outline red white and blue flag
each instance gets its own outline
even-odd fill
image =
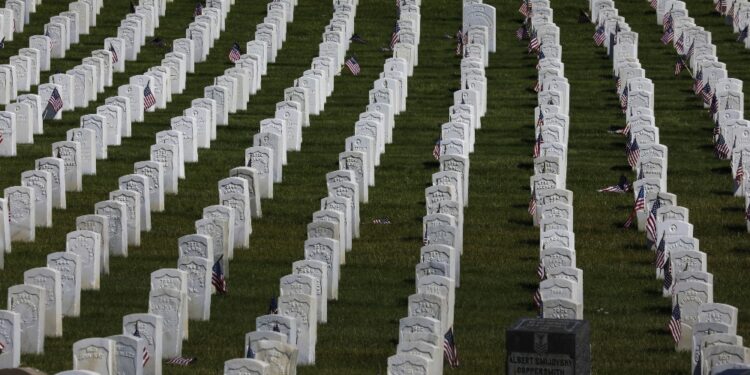
[[[356,76],[360,74],[361,70],[361,68],[358,62],[354,56],[353,56],[346,60],[345,64],[352,74]]]
[[[150,83],[149,81],[144,89],[144,110],[146,110],[150,108],[156,104],[156,100],[154,95],[150,88]]]
[[[240,46],[237,42],[234,42],[232,46],[228,55],[229,60],[233,63],[234,63],[240,59],[242,54]]]
[[[221,255],[214,264],[212,268],[212,284],[216,290],[220,294],[227,294],[227,285],[223,270],[221,264],[224,255]]]
[[[452,326],[444,335],[444,345],[443,343],[444,351],[444,356],[451,368],[456,368],[459,366],[459,362],[457,350],[453,332]]]

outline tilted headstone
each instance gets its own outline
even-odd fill
[[[114,375],[116,370],[115,363],[116,354],[115,351],[115,341],[105,338],[89,338],[77,341],[73,345],[73,368],[81,370],[89,370],[102,375]]]

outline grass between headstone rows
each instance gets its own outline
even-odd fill
[[[669,301],[659,296],[660,283],[652,278],[652,254],[644,248],[644,234],[619,229],[632,206],[632,196],[597,194],[596,189],[615,182],[621,173],[627,173],[622,137],[606,134],[611,126],[623,126],[611,77],[611,62],[591,42],[594,25],[575,23],[584,2],[554,2],[555,21],[562,31],[563,59],[571,86],[571,126],[568,157],[568,188],[574,191],[578,265],[584,271],[586,318],[591,321],[594,370],[598,373],[631,373],[648,368],[654,374],[685,373],[690,355],[674,353],[665,325],[669,317]],[[453,34],[460,22],[460,5],[454,1],[423,2],[420,64],[411,78],[407,112],[397,118],[393,143],[382,158],[368,204],[361,207],[362,233],[342,270],[340,299],[329,304],[329,323],[318,327],[317,366],[298,369],[301,374],[370,374],[385,371],[387,357],[395,353],[399,319],[407,314],[406,299],[414,290],[414,265],[418,262],[425,189],[438,166],[429,155],[460,81],[459,60],[453,56],[454,43],[443,36]],[[462,364],[457,373],[503,373],[505,328],[521,316],[534,316],[530,297],[537,285],[538,233],[527,216],[535,94],[529,90],[536,78],[535,61],[512,35],[521,22],[515,1],[487,1],[498,10],[498,50],[486,72],[489,84],[489,104],[471,161],[470,204],[465,213],[465,250],[462,262],[462,286],[457,292],[455,332]],[[367,101],[367,93],[387,56],[377,50],[388,41],[395,16],[393,1],[360,1],[355,29],[369,44],[351,44],[364,71],[358,78],[345,73],[336,79],[336,90],[320,116],[312,118],[312,127],[303,129],[303,151],[290,154],[282,184],[275,185],[275,199],[263,201],[264,218],[254,221],[250,251],[237,251],[230,267],[229,296],[213,298],[211,322],[190,322],[190,338],[182,353],[200,358],[191,369],[168,368],[165,373],[216,374],[225,360],[242,355],[244,333],[254,329],[254,318],[266,312],[268,298],[278,290],[278,278],[291,272],[291,262],[303,258],[304,229],[326,192],[324,174],[337,168],[337,157]],[[47,340],[45,356],[22,356],[23,363],[53,372],[72,367],[72,343],[82,338],[120,333],[122,315],[146,311],[150,271],[176,265],[176,238],[190,233],[204,206],[217,202],[216,182],[242,163],[242,151],[249,145],[261,119],[273,116],[274,105],[316,54],[323,28],[332,14],[329,2],[300,1],[284,47],[247,111],[231,116],[230,126],[221,128],[211,150],[201,150],[199,163],[186,165],[187,180],[181,180],[180,195],[168,197],[166,212],[153,215],[153,230],[143,236],[140,248],[131,247],[129,258],[112,258],[111,274],[103,278],[101,292],[83,292],[81,317],[64,319],[64,338]],[[710,148],[711,122],[690,91],[690,79],[672,76],[675,53],[657,41],[662,33],[645,1],[618,2],[618,8],[639,36],[641,62],[656,87],[656,116],[662,143],[670,147],[669,187],[678,197],[678,203],[690,209],[696,236],[709,256],[709,271],[715,273],[715,300],[740,308],[739,335],[747,336],[748,290],[741,287],[748,249],[740,200],[730,197],[731,177],[726,163],[714,160]],[[167,109],[146,115],[146,122],[134,125],[134,136],[111,150],[109,160],[98,162],[98,175],[84,177],[84,193],[68,193],[68,210],[54,210],[54,228],[38,230],[35,244],[15,243],[0,277],[0,300],[5,300],[7,287],[22,282],[23,270],[44,265],[46,253],[64,250],[64,234],[73,229],[76,215],[91,213],[95,202],[106,199],[120,175],[131,172],[134,161],[146,160],[156,132],[168,128],[169,118],[178,115],[228,65],[226,54],[234,39],[244,45],[265,13],[265,2],[237,2],[232,8],[225,30],[206,63],[197,65],[184,94],[175,97]],[[78,116],[92,112],[98,103],[64,115],[64,120],[45,124],[45,135],[35,137],[35,145],[19,146],[19,157],[0,160],[0,189],[20,183],[20,172],[33,168],[33,159],[49,155],[50,143],[63,139],[65,130],[78,126]],[[712,32],[720,60],[726,62],[730,75],[744,80],[750,75],[740,64],[749,56],[718,17],[709,13],[710,3],[690,4],[695,21]],[[68,70],[114,32],[127,11],[127,1],[108,2],[98,20],[99,26],[63,59],[53,61],[53,69]],[[183,36],[194,6],[193,2],[171,2],[157,34],[167,41]],[[100,103],[130,76],[158,63],[166,50],[146,45],[136,63],[128,62],[127,72],[115,75],[116,85],[99,96]],[[47,19],[61,10],[46,2],[31,20]],[[393,225],[373,225],[371,219],[388,215]]]

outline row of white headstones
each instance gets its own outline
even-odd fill
[[[396,49],[396,53],[398,53],[399,49],[397,47]],[[410,57],[410,54],[407,54],[407,60],[409,55]],[[321,46],[321,51],[323,48],[323,46]],[[371,98],[372,96],[372,91],[371,93]],[[377,104],[379,103],[375,103],[373,104]],[[136,210],[135,210],[136,212],[138,211]],[[408,48],[407,51],[408,53]]]
[[[87,289],[98,289],[100,265],[100,252],[102,260],[108,260],[108,217],[93,214],[78,218],[77,223],[80,229],[95,229],[98,233],[85,230],[69,233],[67,245],[69,252],[50,254],[48,267],[28,271],[25,275],[27,282],[40,284],[49,290],[48,300],[56,302],[42,308],[25,305],[26,311],[42,312],[48,309],[53,311],[46,318],[58,324],[49,325],[52,337],[60,335],[61,305],[65,306],[65,315],[78,316],[81,283]],[[1,367],[12,367],[18,363],[18,358],[26,343],[34,347],[26,351],[37,352],[44,346],[37,341],[15,339],[14,331],[10,330],[4,339],[6,340],[4,352],[0,358]],[[33,189],[25,199],[27,214],[34,211]],[[123,207],[119,207],[122,217],[114,219],[123,224],[127,221]],[[8,210],[4,209],[3,214],[4,230],[8,228]],[[44,196],[48,197],[52,194],[47,184],[44,190]],[[137,202],[127,201],[131,205],[137,206],[139,197],[136,192],[134,198]],[[10,231],[6,230],[7,235],[3,240],[3,244],[10,240]],[[139,176],[147,187],[149,177]],[[43,343],[45,328],[35,327],[42,332],[41,340]],[[102,268],[108,273],[108,264],[101,262]],[[131,206],[130,215],[137,220],[137,216]],[[5,322],[9,327],[13,327],[11,318]],[[35,321],[38,322],[46,319],[37,315]],[[126,251],[127,241],[122,241],[122,248]],[[85,281],[80,280],[82,272],[86,274]],[[9,293],[11,309],[14,304]],[[37,295],[36,301],[45,300]],[[123,191],[123,195],[128,196],[129,191]],[[62,274],[58,272],[50,268],[57,268]],[[20,327],[22,333],[25,327]],[[25,306],[18,306],[23,310]],[[80,258],[75,254],[80,253]],[[11,248],[6,246],[7,251]]]
[[[79,42],[79,35],[89,34],[90,27],[96,27],[96,16],[102,9],[103,3],[97,0],[75,1],[69,4],[70,10],[50,18],[50,22],[44,25],[45,35],[37,35],[29,37],[29,48],[18,49],[18,54],[9,58],[9,63],[0,65],[0,104],[6,105],[5,111],[0,112],[0,133],[2,137],[0,144],[0,156],[16,156],[16,144],[33,144],[33,134],[42,134],[43,111],[52,89],[39,88],[40,95],[32,94],[19,95],[19,92],[27,92],[40,83],[40,71],[49,71],[51,58],[62,58],[70,46]],[[98,82],[99,86],[91,89],[95,97],[97,89],[100,93],[108,82],[111,86],[111,76],[112,64],[104,61],[111,56],[104,49],[92,52],[92,57],[83,59],[82,64],[68,72],[82,81]],[[11,11],[14,18],[8,22],[18,32],[22,32],[24,24],[29,22],[29,15],[36,10],[34,1],[10,0],[5,4],[9,9],[0,9],[0,30],[5,24],[4,11]],[[93,94],[87,91],[86,95],[76,96],[82,100]],[[69,99],[68,92],[62,93]],[[149,11],[154,12],[154,8],[150,7]],[[136,16],[143,18],[143,13]]]
[[[614,73],[619,79],[618,96],[628,95],[625,109],[627,124],[630,128],[629,145],[636,141],[641,148],[633,167],[639,178],[632,184],[636,201],[641,194],[645,202],[643,209],[638,212],[639,230],[646,230],[650,248],[656,251],[656,279],[666,279],[662,287],[663,296],[671,299],[672,319],[669,323],[677,351],[692,351],[691,370],[694,374],[712,374],[739,368],[747,368],[747,348],[743,347],[742,337],[736,335],[738,316],[736,307],[713,302],[713,275],[707,272],[707,255],[699,250],[699,240],[693,237],[693,225],[689,223],[689,210],[676,204],[676,196],[666,192],[667,148],[658,142],[658,130],[655,125],[653,113],[653,83],[645,77],[645,72],[640,66],[637,56],[638,35],[630,30],[623,18],[617,16],[615,6],[605,1],[593,1],[592,6],[592,21],[606,25],[606,36],[613,35],[618,24],[621,31],[616,37],[616,45],[612,46],[608,36],[606,45],[613,59]],[[741,81],[738,88],[734,79],[726,79],[726,70],[714,67],[710,62],[715,60],[715,48],[710,43],[710,33],[694,26],[692,20],[688,18],[684,2],[673,1],[668,3],[659,1],[657,5],[657,20],[665,20],[665,13],[672,12],[673,43],[680,39],[688,49],[691,45],[694,51],[691,59],[685,62],[692,70],[703,69],[705,84],[711,84],[721,100],[720,108],[731,108],[731,96],[741,96]],[[736,95],[719,95],[718,92],[730,92]]]
[[[583,319],[583,271],[576,267],[575,235],[573,229],[573,193],[566,189],[567,152],[570,123],[569,116],[569,83],[564,74],[564,65],[561,60],[560,32],[553,20],[552,11],[547,1],[533,1],[531,5],[531,31],[541,45],[539,49],[537,95],[538,105],[535,109],[534,140],[534,174],[529,181],[532,194],[529,211],[533,218],[534,224],[540,227],[540,250],[537,272],[540,279],[539,286],[532,300],[539,309],[541,318],[552,319]],[[531,52],[536,48],[532,45]]]
[[[440,171],[432,175],[432,186],[425,189],[426,214],[423,218],[423,245],[420,250],[419,262],[415,268],[415,294],[408,296],[408,315],[399,321],[399,342],[396,348],[396,354],[388,358],[388,373],[400,373],[411,370],[423,374],[443,374],[444,358],[448,359],[450,367],[458,363],[453,340],[453,328],[456,288],[460,286],[460,258],[463,252],[463,239],[464,207],[468,206],[468,196],[470,155],[474,149],[476,130],[481,129],[481,119],[487,111],[487,81],[484,70],[489,64],[488,54],[495,51],[494,39],[496,16],[495,7],[475,2],[464,2],[462,24],[461,40],[457,52],[462,56],[460,89],[454,92],[454,104],[449,109],[449,122],[442,124],[434,155],[439,161]]]

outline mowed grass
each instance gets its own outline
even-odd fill
[[[624,138],[606,133],[613,126],[624,126],[611,77],[611,61],[591,41],[594,25],[577,23],[578,11],[586,2],[558,1],[553,3],[556,24],[561,28],[565,74],[571,85],[571,119],[567,187],[574,192],[578,266],[585,271],[585,316],[592,324],[593,371],[600,374],[638,373],[678,374],[689,370],[689,354],[675,354],[665,328],[671,304],[659,294],[660,283],[653,278],[652,254],[644,248],[644,234],[619,228],[632,207],[632,196],[596,194],[596,189],[615,182],[622,172],[630,176],[623,152]],[[423,1],[420,64],[409,81],[408,111],[397,117],[393,140],[376,171],[376,186],[370,189],[370,203],[361,206],[362,234],[342,269],[339,300],[329,302],[329,323],[318,327],[317,364],[299,369],[300,374],[384,374],[388,355],[394,355],[398,337],[398,320],[407,315],[406,298],[414,292],[414,265],[418,263],[425,188],[439,165],[431,158],[431,149],[460,82],[459,59],[453,55],[454,43],[443,35],[453,35],[460,23],[460,1]],[[538,233],[527,215],[535,93],[529,90],[536,78],[535,61],[512,35],[521,22],[515,1],[485,1],[497,7],[497,49],[486,71],[489,84],[489,104],[471,161],[470,200],[466,210],[461,289],[457,290],[455,330],[462,366],[446,373],[487,374],[504,373],[505,328],[520,317],[535,315],[530,298],[537,285]],[[392,0],[360,1],[355,29],[369,44],[351,44],[364,71],[357,77],[342,73],[322,115],[311,118],[312,126],[303,130],[303,151],[289,154],[283,183],[275,185],[275,199],[263,201],[263,218],[254,221],[250,250],[237,251],[230,267],[229,296],[214,297],[210,322],[190,322],[190,340],[184,343],[183,354],[200,358],[192,368],[165,368],[168,374],[218,374],[225,360],[241,356],[245,333],[253,330],[255,317],[266,312],[268,300],[278,289],[278,278],[291,272],[291,262],[302,259],[306,225],[326,193],[324,173],[337,169],[337,157],[348,137],[387,55],[378,50],[387,43],[396,15]],[[211,150],[200,150],[200,162],[186,165],[187,179],[180,182],[180,194],[167,197],[166,212],[152,214],[153,231],[143,234],[141,247],[131,247],[129,258],[112,258],[111,274],[103,277],[100,292],[83,291],[81,317],[64,319],[64,338],[47,339],[44,356],[23,355],[22,363],[53,373],[72,367],[72,344],[79,339],[120,334],[122,315],[147,311],[150,272],[177,264],[176,238],[192,232],[204,206],[217,203],[216,183],[243,162],[243,149],[250,146],[260,120],[273,116],[275,103],[309,65],[331,14],[330,2],[300,0],[283,49],[263,81],[262,90],[250,100],[249,109],[231,116],[229,127],[221,127]],[[747,267],[750,249],[744,227],[742,201],[730,196],[731,178],[727,163],[713,159],[710,143],[711,121],[690,91],[690,78],[672,76],[675,52],[659,43],[661,31],[646,1],[618,1],[619,12],[640,35],[640,60],[656,87],[656,116],[662,143],[670,147],[669,187],[690,215],[716,281],[715,300],[740,308],[739,335],[748,336],[750,298],[743,272]],[[38,229],[36,243],[15,243],[0,277],[0,300],[5,300],[7,287],[22,282],[23,270],[44,265],[47,253],[64,250],[64,238],[79,215],[92,213],[95,202],[106,199],[120,175],[131,173],[134,161],[146,160],[156,132],[169,128],[169,118],[179,115],[229,64],[225,55],[234,40],[244,46],[265,14],[265,2],[239,1],[233,6],[226,25],[207,62],[197,65],[184,93],[174,97],[167,109],[147,114],[145,123],[134,124],[134,136],[109,149],[109,160],[98,162],[98,175],[84,177],[84,192],[68,194],[68,210],[54,210],[54,228]],[[127,62],[127,72],[115,74],[115,84],[87,108],[64,114],[64,120],[45,123],[45,135],[35,137],[35,145],[19,145],[17,158],[0,159],[0,189],[20,183],[20,172],[33,168],[34,159],[49,155],[52,142],[64,139],[65,130],[78,126],[80,115],[90,113],[131,76],[159,63],[166,50],[146,45],[137,62]],[[749,56],[718,17],[710,13],[710,1],[689,4],[697,23],[712,31],[718,54],[734,78],[750,79],[743,63]],[[51,72],[70,69],[113,34],[129,8],[126,0],[108,0],[95,29],[62,60],[54,60]],[[168,42],[184,35],[195,2],[179,0],[169,4],[157,34]],[[28,31],[0,52],[4,62],[53,16],[67,7],[64,3],[45,2],[33,16]],[[393,225],[373,225],[371,219],[388,215]]]

